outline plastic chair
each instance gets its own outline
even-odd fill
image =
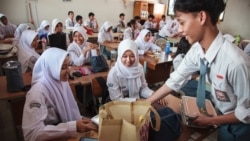
[[[160,38],[156,40],[155,43],[157,46],[161,47],[162,51],[163,51],[166,45],[167,41],[167,40],[163,38]]]

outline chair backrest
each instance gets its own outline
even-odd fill
[[[102,102],[101,102],[102,104],[106,103],[108,98],[109,98],[109,94],[107,85],[106,84],[107,77],[96,77],[94,80],[93,78],[91,84],[92,88],[92,92],[93,96],[97,97],[101,97],[102,98]]]
[[[167,41],[167,40],[163,38],[160,38],[156,40],[155,43],[157,46],[161,47],[162,51],[164,51]]]
[[[55,33],[57,34],[52,34],[48,35],[50,47],[55,47],[60,48],[66,50],[67,50],[66,38],[66,34],[65,33],[61,34],[59,34]]]

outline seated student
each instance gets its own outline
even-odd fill
[[[68,11],[68,17],[65,21],[66,30],[68,28],[73,28],[76,22],[75,23],[74,16],[74,12],[72,11]]]
[[[92,12],[91,11],[88,15],[89,18],[84,21],[84,26],[87,28],[89,28],[96,32],[98,31],[98,23],[95,17],[95,14]]]
[[[117,28],[117,32],[122,32],[120,33],[124,32],[124,31],[126,27],[125,22],[124,18],[125,20],[125,14],[124,13],[120,13],[119,17],[120,19],[119,18],[119,23],[116,28]]]
[[[178,67],[184,58],[186,54],[190,48],[191,46],[188,41],[187,41],[185,37],[182,37],[179,42],[177,50],[173,57],[173,64],[174,70],[177,70]],[[199,76],[199,72],[195,72],[189,79],[185,85],[181,88],[181,91],[184,92],[185,95],[188,96],[196,97],[197,88],[198,84],[198,81],[196,80]],[[206,91],[206,99],[210,99],[210,92],[208,91]]]
[[[38,33],[32,30],[25,30],[22,34],[20,40],[19,39],[18,50],[18,61],[21,63],[22,73],[24,73],[28,71],[32,71],[33,67],[34,67],[35,63],[40,56],[36,51],[35,49],[37,48],[38,44]]]
[[[30,27],[30,26],[24,23],[23,24],[19,24],[15,31],[14,35],[14,39],[12,43],[14,45],[18,45],[18,43],[21,37],[23,31],[32,29]]]
[[[112,67],[108,75],[107,82],[110,98],[111,100],[128,101],[135,101],[138,99],[143,98],[147,98],[152,95],[153,91],[152,90],[148,88],[147,83],[145,79],[145,75],[143,70],[143,66],[139,63],[139,58],[137,48],[135,42],[130,39],[125,39],[119,44],[117,61],[114,66],[115,67]]]
[[[154,22],[154,17],[155,19],[154,15],[150,14],[148,17],[148,20],[146,20],[143,26],[145,30],[146,29],[151,30],[149,31],[153,33],[158,32],[157,28],[157,24],[158,23]]]
[[[150,54],[151,54],[155,51],[161,51],[161,48],[155,44],[151,41],[150,42],[151,32],[149,30],[145,29],[143,29],[140,33],[138,37],[136,38],[135,43],[137,44],[138,50],[139,55]]]
[[[67,49],[67,47],[70,43],[69,36],[65,33],[63,31],[63,25],[61,21],[57,19],[54,19],[52,22],[52,28],[50,33],[48,33],[48,38],[50,35],[57,34],[64,35],[66,39],[65,38],[66,42],[66,43],[67,44],[62,46],[66,46],[62,48]],[[64,43],[61,43],[57,46],[54,45],[53,47],[63,47],[59,45],[63,44]],[[49,41],[50,43],[52,42],[50,41]]]
[[[76,25],[75,23],[74,27],[81,26],[83,27],[82,22],[83,24],[83,17],[81,15],[77,15],[76,18]]]
[[[73,41],[69,46],[67,50],[69,53],[69,54],[71,65],[81,66],[86,63],[89,63],[91,55],[96,55],[99,50],[98,46],[91,43],[87,42],[88,38],[86,31],[83,27],[79,26],[78,27],[74,27],[73,34]]]
[[[56,48],[50,48],[45,51],[37,61],[34,68],[32,75],[32,86],[26,95],[26,99],[24,107],[22,124],[23,134],[26,141],[49,140],[66,140],[70,137],[75,137],[79,133],[86,132],[92,130],[97,130],[97,126],[92,123],[90,119],[85,118],[80,115],[78,107],[74,98],[70,87],[68,82],[69,70],[69,60],[68,53],[62,49]]]
[[[100,29],[99,33],[98,34],[98,43],[102,43],[115,42],[115,41],[112,35],[112,24],[108,21],[104,22],[104,23]],[[102,46],[101,45],[102,53],[105,54],[108,58],[109,60],[110,58],[110,52],[106,50],[106,47]]]
[[[159,29],[161,29],[165,26],[163,25],[166,25],[166,16],[164,15],[162,15],[162,18],[159,23]]]
[[[163,26],[161,30],[159,30],[159,36],[163,38],[168,37],[175,37],[179,36],[180,33],[178,31],[179,24],[175,19],[174,21],[174,16],[171,16],[171,19],[167,20],[167,23]]]
[[[136,38],[135,33],[136,35],[135,30],[135,24],[136,24],[134,19],[131,20],[131,21],[127,23],[127,28],[124,30],[123,35],[123,39],[128,39],[135,40]]]
[[[50,29],[50,25],[49,21],[45,20],[43,20],[40,25],[40,26],[37,30],[39,37],[40,40],[44,38],[45,38],[47,42],[48,38],[47,37]]]
[[[17,26],[9,22],[7,17],[4,14],[0,13],[0,43],[12,43],[15,31],[17,27]]]

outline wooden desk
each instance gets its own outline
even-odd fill
[[[145,61],[146,62],[147,68],[145,76],[148,84],[150,85],[155,83],[160,82],[167,80],[168,77],[169,79],[170,72],[172,65],[172,59],[170,55],[165,55],[165,53],[163,52],[161,53],[155,57],[147,55],[143,55],[139,56],[139,61],[143,66]]]
[[[118,46],[119,46],[120,42],[113,42],[109,43],[101,43],[102,46],[105,46],[108,51],[115,50],[117,50]]]

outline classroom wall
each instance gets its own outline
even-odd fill
[[[114,25],[117,24],[118,19],[121,12],[125,13],[126,17],[125,18],[128,22],[133,16],[133,0],[129,2],[124,6],[123,0],[71,0],[71,2],[63,2],[63,0],[31,0],[31,11],[32,11],[36,27],[44,19],[51,21],[56,17],[64,22],[67,17],[67,12],[72,9],[75,13],[75,17],[78,14],[82,15],[85,20],[90,11],[94,12],[99,23],[99,27],[100,25],[107,20],[111,21]],[[239,0],[241,1],[233,0],[228,0],[223,22],[218,25],[220,30],[225,33],[235,35],[239,34],[246,39],[250,39],[250,27],[249,29],[250,17],[249,15],[250,11],[250,0]],[[7,15],[10,21],[16,24],[29,21],[29,11],[28,7],[27,0],[0,0],[0,13],[3,13]],[[152,1],[164,3],[167,7],[168,0],[149,0]]]

